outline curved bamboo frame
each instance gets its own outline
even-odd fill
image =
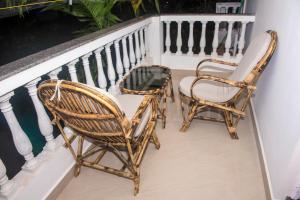
[[[189,127],[193,119],[200,119],[221,122],[225,123],[229,133],[232,139],[238,139],[236,128],[240,119],[246,115],[245,110],[250,101],[252,95],[256,88],[256,83],[261,74],[264,70],[269,62],[276,48],[277,42],[277,33],[274,31],[267,31],[271,36],[271,41],[267,50],[265,54],[253,69],[247,76],[244,80],[240,82],[226,79],[219,77],[207,75],[200,75],[200,68],[203,63],[209,62],[228,65],[230,66],[237,67],[237,64],[219,60],[213,59],[207,59],[200,62],[197,67],[196,72],[197,78],[193,82],[190,91],[191,96],[187,96],[179,90],[179,94],[180,100],[183,119],[183,123],[180,131],[186,131]],[[194,95],[193,90],[200,80],[205,80],[213,82],[217,82],[229,85],[235,87],[239,88],[239,90],[235,96],[226,102],[218,103],[202,99]],[[220,111],[223,115],[224,120],[220,120],[215,118],[210,118],[197,115],[206,108],[211,108],[209,109]],[[187,102],[189,106],[189,111],[187,118],[184,114],[184,103]],[[236,104],[241,100],[241,105],[239,108]]]
[[[173,88],[171,69],[165,66],[157,65],[153,65],[150,67],[157,67],[166,69],[168,74],[165,81],[160,88],[149,90],[137,90],[129,89],[124,87],[124,84],[121,84],[122,82],[126,82],[129,77],[130,77],[130,73],[125,76],[121,81],[120,84],[120,91],[125,94],[146,95],[153,95],[156,97],[157,103],[159,105],[160,102],[162,102],[162,107],[158,106],[159,115],[158,118],[162,119],[162,128],[165,128],[166,124],[166,115],[167,101],[167,97],[171,97],[172,102],[175,102],[175,100]],[[144,66],[138,66],[138,67],[131,69],[133,70],[142,67],[146,67]],[[169,90],[169,95],[168,92],[168,88]]]
[[[74,173],[75,177],[79,175],[81,166],[85,166],[130,179],[134,181],[134,196],[139,192],[140,167],[141,161],[149,142],[154,143],[156,148],[160,149],[160,144],[155,132],[155,127],[157,119],[157,105],[154,96],[145,96],[143,100],[131,121],[127,119],[125,115],[115,103],[105,95],[85,85],[67,81],[63,81],[59,86],[61,98],[49,99],[54,95],[57,84],[57,80],[46,80],[38,88],[38,93],[39,97],[44,104],[53,115],[53,121],[58,127],[65,142],[66,147],[69,149],[76,162]],[[106,152],[112,152],[123,164],[122,169],[117,169],[102,165],[100,162]],[[134,134],[141,121],[142,117],[149,105],[151,107],[152,113],[144,130],[139,136],[135,137]],[[83,153],[82,149],[85,139],[92,143],[92,148]],[[75,133],[69,138],[64,131],[63,126],[71,127]],[[76,150],[71,144],[78,138],[78,145]],[[91,162],[91,156],[97,156]],[[122,154],[121,151],[126,153],[127,155]]]

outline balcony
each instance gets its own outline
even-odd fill
[[[0,86],[0,107],[10,129],[16,149],[25,162],[21,170],[9,180],[6,175],[5,165],[0,161],[0,180],[1,189],[0,194],[3,199],[63,199],[118,199],[132,199],[131,182],[93,170],[84,168],[81,175],[76,178],[72,178],[73,159],[65,147],[61,136],[54,137],[54,129],[48,114],[37,97],[37,86],[42,79],[55,79],[59,78],[86,83],[106,90],[112,94],[119,93],[118,85],[123,76],[136,66],[153,64],[168,66],[172,70],[175,94],[177,96],[178,81],[186,75],[194,73],[195,66],[202,60],[208,58],[216,58],[238,63],[242,57],[247,43],[245,39],[250,30],[250,25],[255,23],[255,16],[247,15],[215,14],[217,15],[168,15],[140,17],[82,37],[46,50],[1,67]],[[162,129],[159,123],[156,131],[161,141],[162,147],[158,152],[151,146],[142,166],[141,190],[137,198],[144,199],[218,199],[221,193],[223,199],[265,199],[268,192],[264,185],[257,146],[257,139],[251,114],[243,120],[239,127],[240,141],[234,141],[229,138],[225,126],[213,123],[197,121],[193,123],[189,131],[183,134],[179,132],[181,120],[178,98],[174,103],[168,103],[167,124],[166,129]],[[20,125],[12,104],[9,102],[18,88],[26,88],[26,93],[30,98],[37,117],[37,125],[46,142],[41,152],[35,156],[32,151],[32,143]],[[84,149],[88,149],[90,144],[85,144]]]

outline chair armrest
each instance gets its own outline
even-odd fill
[[[202,104],[203,104],[218,108],[232,112],[233,112],[238,115],[245,116],[245,112],[243,112],[237,109],[230,107],[225,106],[221,104],[217,103],[202,99],[194,95],[193,90],[198,81],[205,80],[222,83],[235,87],[242,88],[246,88],[249,90],[254,90],[257,88],[244,82],[239,82],[234,80],[230,80],[218,77],[207,75],[200,75],[202,76],[198,76],[193,82],[191,86],[190,91],[191,96],[194,100],[198,101]]]
[[[200,61],[197,66],[196,71],[196,76],[199,76],[199,73],[203,67],[202,65],[205,63],[214,63],[223,65],[223,67],[217,66],[213,66],[216,68],[220,68],[230,70],[232,70],[232,67],[236,67],[239,65],[236,63],[234,63],[226,61],[214,59],[205,59],[201,61]]]
[[[152,111],[156,116],[157,114],[157,112],[155,112],[156,106],[152,106],[155,104],[155,97],[150,95],[146,95],[141,103],[138,108],[131,121],[131,126],[130,131],[127,132],[126,137],[127,138],[132,138],[135,132],[137,127],[141,121],[144,114],[148,106],[151,106]],[[150,117],[152,117],[151,115]]]

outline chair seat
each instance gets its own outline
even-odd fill
[[[198,82],[200,83],[195,86],[193,91],[195,96],[199,97],[199,98],[214,102],[219,102],[217,103],[225,102],[229,100],[234,96],[237,91],[236,88],[220,83],[219,83],[204,80]],[[196,76],[187,76],[180,81],[179,86],[179,90],[185,95],[191,97],[190,89],[193,82],[196,78]]]
[[[144,98],[144,96],[142,95],[135,95],[123,94],[116,96],[116,97],[121,107],[121,109],[125,114],[129,121],[130,119],[130,122],[133,118]],[[138,137],[143,131],[145,126],[146,126],[151,114],[151,110],[149,104],[148,106],[134,134],[135,137]]]

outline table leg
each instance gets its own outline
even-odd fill
[[[172,76],[169,81],[170,91],[170,96],[172,100],[172,102],[175,102],[174,91],[173,89]]]

